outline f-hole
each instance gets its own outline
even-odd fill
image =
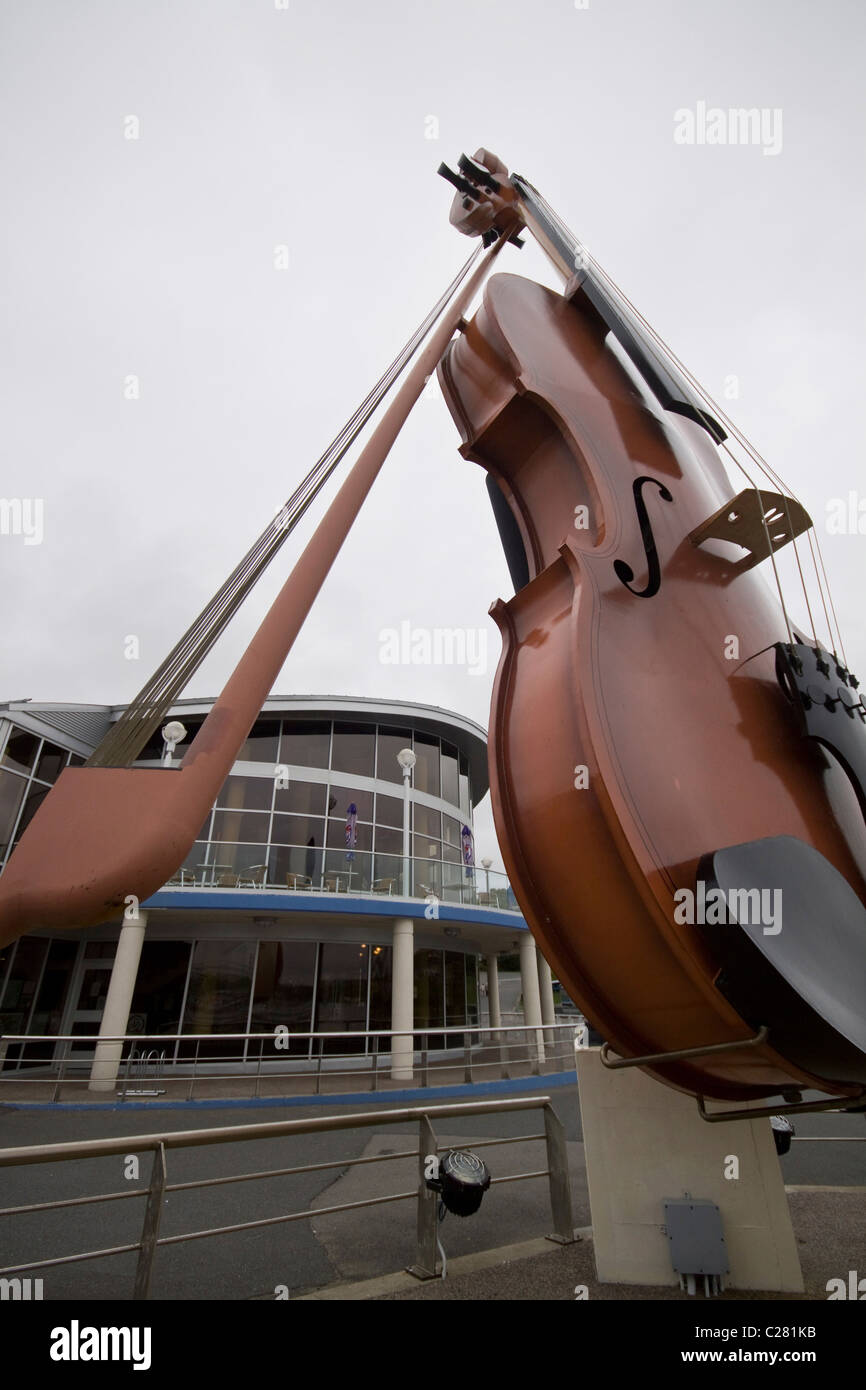
[[[672,503],[673,497],[665,485],[649,475],[644,475],[634,480],[633,491],[636,511],[638,516],[648,568],[648,581],[646,587],[642,590],[635,589],[632,585],[634,571],[625,561],[618,559],[614,562],[615,573],[620,580],[635,596],[649,598],[655,595],[660,588],[661,576],[659,561],[655,541],[642,491],[645,483],[652,483],[657,487],[662,498],[667,502]]]

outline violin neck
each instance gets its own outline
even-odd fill
[[[567,283],[566,297],[571,299],[581,292],[596,311],[632,361],[662,408],[694,421],[707,431],[716,444],[724,442],[728,435],[720,423],[707,412],[701,399],[679,370],[669,355],[634,314],[615,285],[592,261],[591,257],[535,188],[519,175],[512,175],[511,182],[520,203],[522,221]]]
[[[580,249],[577,240],[559,219],[552,216],[545,206],[536,189],[521,176],[514,174],[511,181],[520,202],[523,222],[566,283],[573,278],[578,267]]]

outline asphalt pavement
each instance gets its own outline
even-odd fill
[[[412,1199],[330,1215],[319,1214],[324,1206],[415,1190],[417,1182],[417,1123],[375,1127],[167,1151],[169,1184],[312,1164],[330,1164],[313,1172],[169,1192],[162,1215],[160,1237],[296,1212],[312,1213],[303,1219],[159,1248],[151,1297],[170,1300],[267,1299],[283,1286],[291,1298],[344,1289],[347,1297],[480,1298],[573,1297],[572,1289],[592,1276],[591,1240],[561,1249],[536,1243],[552,1229],[546,1178],[494,1184],[475,1217],[445,1219],[440,1236],[453,1272],[447,1281],[378,1291],[365,1283],[400,1272],[415,1259],[415,1206]],[[2,1218],[2,1266],[25,1261],[123,1245],[139,1238],[152,1156],[130,1154],[4,1170],[3,1207],[109,1192],[125,1194],[113,1201]],[[796,1120],[798,1138],[781,1164],[814,1298],[839,1265],[866,1270],[866,1145],[843,1140],[866,1137],[864,1117],[818,1114]],[[197,1106],[169,1109],[83,1111],[59,1107],[29,1110],[0,1107],[0,1146],[9,1147],[273,1121],[404,1108],[384,1099],[373,1102],[250,1109]],[[129,1253],[42,1270],[45,1299],[130,1299],[137,1255]],[[440,1148],[539,1133],[540,1111],[447,1118],[435,1126]],[[548,1092],[566,1133],[576,1229],[590,1227],[577,1087],[571,1084]],[[480,1150],[496,1179],[545,1167],[543,1142],[525,1141]],[[348,1160],[386,1155],[389,1161],[350,1166]],[[433,1091],[422,1106],[453,1102]],[[667,1296],[666,1291],[624,1293],[599,1296]],[[484,1252],[510,1247],[510,1256],[491,1260]],[[482,1260],[481,1265],[461,1274],[460,1260]],[[802,1142],[812,1136],[844,1142]]]

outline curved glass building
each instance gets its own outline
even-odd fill
[[[486,737],[482,728],[455,713],[422,704],[337,697],[269,698],[185,861],[171,881],[143,904],[135,973],[124,982],[115,970],[121,919],[80,931],[34,933],[0,955],[0,1032],[7,1034],[93,1034],[99,1031],[110,990],[128,1021],[123,1033],[209,1035],[211,1056],[220,1056],[219,1035],[288,1029],[290,1033],[358,1032],[410,1027],[416,1030],[479,1024],[480,965],[494,983],[496,955],[521,948],[521,962],[536,954],[506,877],[474,862],[473,809],[488,791]],[[83,763],[123,708],[23,702],[0,705],[0,867],[65,765]],[[167,714],[187,731],[172,755],[179,760],[213,703],[184,699]],[[5,1068],[51,1056],[50,1044],[9,1048]],[[160,733],[142,751],[138,764],[159,766],[167,753]],[[398,753],[413,765],[407,783]],[[176,1044],[178,1061],[193,1046]]]

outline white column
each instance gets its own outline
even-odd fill
[[[501,1009],[499,991],[498,968],[498,958],[497,954],[491,954],[486,959],[487,971],[489,1015],[489,1024],[491,1028],[501,1027]]]
[[[536,947],[531,933],[527,930],[521,934],[520,945],[520,963],[525,1022],[528,1026],[537,1028],[542,1022]],[[544,1060],[543,1033],[537,1032],[537,1057],[539,1062]]]
[[[539,978],[541,1012],[543,1024],[552,1024],[556,1023],[551,970],[540,950],[537,949],[537,962]],[[550,1032],[544,1035],[552,1041],[554,1034]]]
[[[148,914],[139,909],[135,918],[123,920],[99,1033],[100,1038],[126,1034]],[[89,1087],[90,1091],[111,1091],[115,1087],[123,1046],[121,1042],[100,1042],[96,1046]]]
[[[392,1066],[391,1075],[393,1080],[413,1080],[414,1038],[410,1035],[414,1025],[414,930],[412,919],[396,919],[393,929],[391,1030],[395,1031],[406,1030],[409,1036],[392,1038]]]

